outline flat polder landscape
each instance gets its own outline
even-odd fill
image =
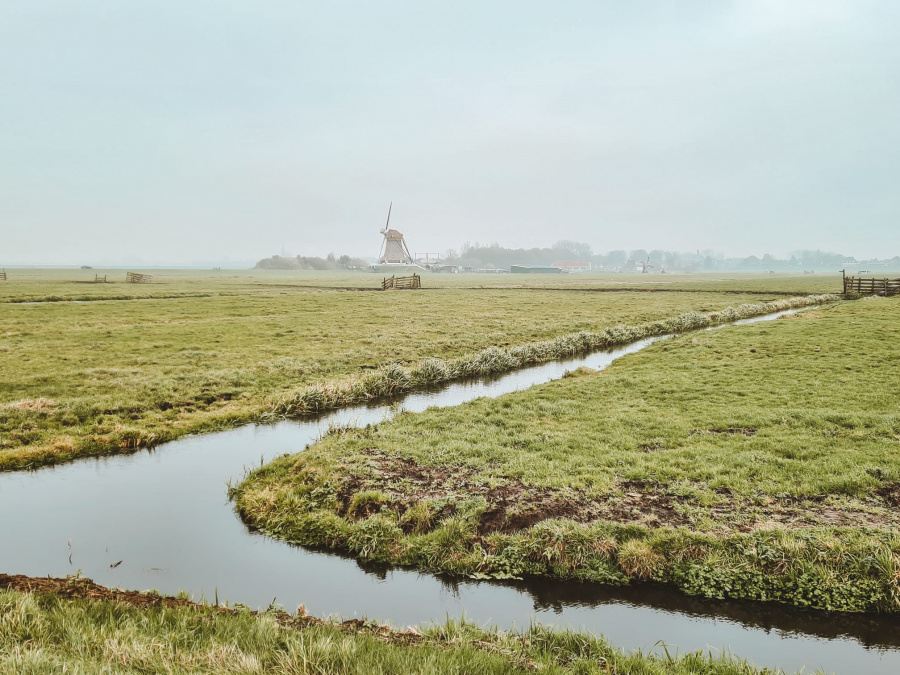
[[[100,458],[165,454],[172,440],[389,402],[451,383],[493,377],[602,350],[640,346],[601,369],[577,365],[555,380],[410,413],[400,404],[381,420],[331,424],[321,434],[220,486],[221,510],[232,510],[254,535],[382,567],[484,581],[548,580],[598,587],[659,588],[706,602],[747,601],[770,611],[811,611],[811,618],[849,615],[890,622],[900,613],[900,386],[895,340],[900,324],[897,297],[843,298],[840,275],[667,274],[424,275],[422,290],[382,291],[380,274],[339,272],[149,270],[150,284],[126,284],[124,270],[11,270],[0,286],[0,467],[7,476],[41,475]],[[216,598],[100,587],[79,573],[48,579],[48,570],[2,569],[0,669],[21,672],[212,672],[758,673],[778,670],[756,665],[758,654],[713,651],[645,653],[621,649],[600,635],[543,626],[507,631],[453,617],[429,626],[385,626],[376,621],[324,619],[290,608],[227,605]],[[736,325],[777,313],[780,319]],[[92,283],[98,273],[113,283]]]

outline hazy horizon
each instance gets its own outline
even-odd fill
[[[87,265],[89,269],[176,269],[206,269],[215,268],[236,270],[243,269],[253,269],[259,262],[277,256],[289,258],[298,257],[325,259],[329,255],[338,256],[343,255],[342,251],[293,253],[289,251],[283,251],[257,259],[223,259],[198,259],[179,264],[160,262],[150,262],[137,258],[118,260],[83,261],[51,264],[33,263],[5,263],[0,259],[0,267],[34,269],[77,269]],[[761,259],[768,253],[726,256],[720,252],[702,249],[698,252],[704,256],[709,255],[718,260],[731,261],[754,257]],[[885,254],[869,259],[847,254],[843,256],[848,260],[852,259],[861,264],[875,260],[888,261],[900,255]],[[652,254],[653,260],[658,261],[659,248],[644,249],[638,258],[643,259],[643,255]],[[775,263],[788,262],[793,256],[801,254],[805,251],[798,249],[781,258],[776,258]],[[501,248],[512,250],[549,250],[554,247],[550,245],[524,249],[517,247],[504,247],[500,244]],[[836,266],[828,263],[803,263],[805,267],[820,268],[831,268]],[[693,255],[693,251],[661,251],[667,254],[671,253],[682,258]],[[606,256],[618,250],[610,251],[591,251],[591,258]],[[377,262],[377,254],[358,256],[371,263]],[[818,251],[828,257],[840,254],[842,252]],[[626,250],[629,260],[636,259],[632,254],[638,250]],[[559,254],[558,259],[568,259],[574,256]],[[454,252],[461,256],[462,252],[458,246]],[[470,255],[480,255],[477,247]],[[520,263],[530,264],[524,258]],[[575,255],[579,260],[587,257]],[[806,248],[807,253],[815,250]]]
[[[549,246],[559,238],[588,243],[595,252],[623,249],[716,250],[727,256],[788,256],[794,249],[815,248],[865,259],[900,254],[900,128],[900,44],[900,4],[835,0],[703,2],[452,3],[227,3],[162,1],[147,5],[37,0],[0,9],[0,265],[238,265],[277,254],[377,256],[389,201],[394,203],[391,225],[405,233],[410,251],[441,253],[466,241],[525,248]]]

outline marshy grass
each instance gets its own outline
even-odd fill
[[[264,531],[305,545],[321,545],[319,520],[327,513],[329,545],[368,559],[476,577],[547,576],[620,584],[651,580],[673,584],[691,594],[775,601],[830,610],[900,612],[900,410],[894,384],[900,381],[900,366],[889,338],[900,330],[896,299],[873,299],[827,306],[777,321],[702,333],[690,332],[621,359],[602,372],[582,370],[560,380],[494,399],[479,399],[456,407],[401,414],[388,422],[324,439],[300,454],[279,459],[250,476],[231,493],[241,517]],[[340,515],[355,491],[380,490],[379,512],[367,517]],[[407,528],[405,512],[428,509]],[[721,313],[732,320],[753,309]],[[678,321],[693,327],[699,319],[692,315]]]
[[[31,673],[259,673],[293,675],[335,675],[383,673],[435,674],[458,673],[511,674],[539,671],[551,674],[718,675],[774,675],[780,671],[756,668],[746,662],[727,655],[698,652],[680,655],[626,654],[598,636],[537,626],[518,632],[489,631],[461,620],[416,630],[396,631],[373,622],[356,621],[342,624],[272,611],[257,614],[246,610],[230,611],[208,606],[152,607],[139,608],[111,600],[74,599],[46,593],[23,593],[0,590],[0,672]]]

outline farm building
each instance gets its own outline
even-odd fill
[[[574,272],[591,271],[591,262],[567,261],[556,261],[552,263],[552,267],[558,268],[564,272]]]

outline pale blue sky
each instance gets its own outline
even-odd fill
[[[729,254],[783,254],[801,247],[830,249],[862,257],[900,254],[900,2],[773,0],[737,2],[240,2],[187,0],[143,2],[31,1],[0,4],[0,264],[141,262],[159,264],[253,260],[276,253],[377,255],[387,203],[394,200],[394,224],[415,251],[443,251],[467,241],[531,247],[566,239],[585,241],[598,251],[620,248],[713,249]]]

